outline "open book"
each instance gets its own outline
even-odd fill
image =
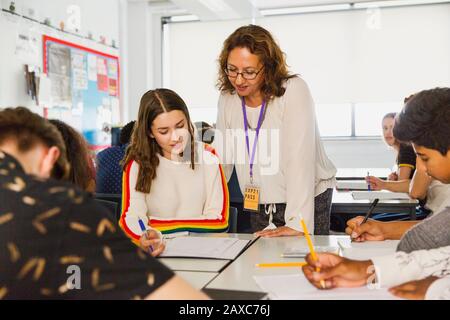
[[[373,200],[377,198],[381,200],[410,200],[409,194],[405,193],[396,192],[380,191],[352,191],[352,196],[354,200]]]

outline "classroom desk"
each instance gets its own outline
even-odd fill
[[[261,268],[255,267],[255,263],[284,262],[305,261],[301,258],[284,258],[280,255],[287,249],[293,247],[301,247],[308,248],[305,237],[278,237],[276,238],[260,238],[250,247],[226,268],[205,287],[209,288],[235,290],[252,291],[260,292],[261,290],[252,277],[256,275],[277,275],[297,273],[302,272],[300,268],[294,267],[270,268]],[[312,236],[312,240],[315,246],[330,246],[338,248],[338,239],[347,239],[349,236]]]
[[[388,168],[337,168],[336,179],[339,180],[363,180],[367,175],[367,171],[371,175],[383,179],[387,179],[392,170]]]
[[[225,268],[232,260],[218,259],[188,258],[176,258],[162,257],[157,259],[164,264],[172,270],[177,271],[183,271],[206,272],[219,272]],[[237,238],[243,240],[253,240],[249,243],[249,247],[256,238],[251,234],[242,234],[220,233],[191,233],[190,236],[201,237],[230,237]]]
[[[359,215],[365,215],[371,204],[371,200],[354,200],[350,191],[338,191],[334,188],[331,209],[331,219],[334,224],[340,226],[334,231],[344,231],[347,220]],[[416,220],[416,207],[418,204],[418,200],[381,200],[381,198],[372,214],[383,213],[405,213],[409,214],[411,220]]]

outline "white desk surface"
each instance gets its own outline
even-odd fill
[[[296,267],[264,268],[255,267],[256,263],[288,262],[305,261],[301,258],[284,258],[280,255],[287,249],[293,247],[308,247],[305,237],[279,237],[275,238],[260,238],[241,255],[220,273],[206,288],[252,291],[261,291],[253,279],[253,275],[277,275],[298,273],[302,272],[300,268]],[[339,248],[337,241],[339,239],[348,239],[348,236],[337,236],[312,236],[312,240],[315,246],[330,246]]]
[[[158,260],[164,264],[172,270],[177,271],[188,271],[211,272],[220,272],[226,265],[230,263],[230,260],[220,259],[213,259],[191,258],[158,258]],[[256,238],[251,234],[242,234],[220,233],[192,233],[191,236],[206,237],[230,237],[237,238],[243,240],[253,240]]]
[[[200,290],[200,289],[204,288],[207,283],[208,283],[218,275],[218,273],[216,272],[203,272],[183,271],[175,271],[175,273],[181,277],[189,283],[195,288]]]

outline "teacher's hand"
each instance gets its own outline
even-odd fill
[[[267,237],[291,236],[299,236],[304,235],[304,233],[291,228],[286,226],[282,226],[275,229],[266,230],[262,230],[254,233],[256,236]]]

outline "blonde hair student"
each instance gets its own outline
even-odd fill
[[[137,120],[130,143],[123,161],[123,206],[120,224],[126,233],[134,240],[139,240],[140,231],[127,221],[131,218],[139,218],[149,226],[164,233],[183,231],[200,232],[225,232],[228,227],[229,202],[228,191],[223,171],[215,152],[211,147],[194,139],[194,130],[186,104],[178,94],[168,89],[155,89],[147,92],[142,96]]]

